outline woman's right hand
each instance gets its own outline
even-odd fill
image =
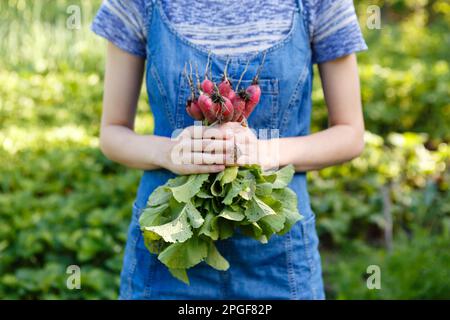
[[[231,132],[226,131],[216,127],[193,126],[185,128],[176,138],[171,138],[163,153],[163,158],[160,165],[166,169],[180,175],[208,173],[216,173],[224,170],[227,165],[234,164],[234,141]]]

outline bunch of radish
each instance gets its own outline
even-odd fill
[[[261,96],[261,89],[259,85],[259,77],[265,58],[265,54],[261,63],[249,87],[240,89],[239,86],[247,70],[248,64],[242,73],[235,89],[227,73],[229,59],[227,62],[220,83],[214,83],[212,79],[210,59],[208,59],[203,79],[204,80],[200,81],[197,66],[195,71],[196,77],[196,83],[194,84],[192,65],[190,62],[190,73],[188,74],[185,66],[184,73],[190,88],[191,93],[189,98],[186,103],[186,111],[193,119],[204,122],[209,125],[228,122],[239,122],[244,125],[247,125],[247,119],[259,103]]]

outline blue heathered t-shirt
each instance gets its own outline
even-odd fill
[[[164,13],[179,33],[190,41],[220,55],[233,55],[248,54],[266,49],[286,37],[292,27],[293,13],[298,5],[298,0],[218,0],[214,1],[198,0],[161,0]],[[301,0],[303,5],[308,26],[314,63],[320,63],[336,59],[349,54],[367,49],[356,17],[353,1],[349,0]],[[95,17],[92,28],[95,33],[107,39],[126,52],[142,57],[146,57],[146,43],[153,40],[147,38],[147,16],[154,5],[152,0],[105,0]]]

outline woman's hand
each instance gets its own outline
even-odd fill
[[[230,165],[234,163],[234,146],[231,131],[227,132],[216,127],[192,126],[185,129],[175,138],[171,139],[167,146],[163,152],[163,161],[159,164],[168,170],[181,175],[189,174],[210,173],[219,172],[225,169],[225,165]]]
[[[277,144],[278,140],[259,140],[254,131],[247,127],[242,126],[239,122],[229,122],[220,126],[220,128],[227,136],[231,136],[234,146],[234,159],[233,164],[241,166],[245,165],[258,164],[265,170],[278,167],[279,163],[278,159],[279,152]]]

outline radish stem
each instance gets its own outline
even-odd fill
[[[250,60],[248,59],[245,67],[242,73],[241,74],[240,78],[238,82],[235,90],[236,90],[237,93],[239,91],[239,87],[242,80],[244,76],[247,71],[249,64]]]
[[[260,72],[262,71],[262,68],[265,62],[267,51],[265,50],[263,54],[263,57],[261,62],[258,68],[255,76],[253,80],[254,83],[257,83],[259,79]]]

